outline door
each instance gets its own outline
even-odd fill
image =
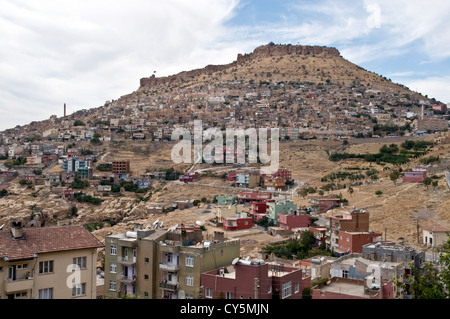
[[[16,279],[16,266],[9,266],[8,269],[7,279],[11,281],[17,280]]]

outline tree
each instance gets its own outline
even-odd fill
[[[391,181],[393,181],[396,186],[396,182],[397,180],[400,176],[400,175],[399,171],[392,171],[389,176]]]
[[[354,189],[352,187],[348,187],[348,190],[347,190],[349,193],[351,197],[354,192]]]
[[[426,186],[427,190],[428,188],[431,184],[432,183],[432,179],[428,177],[424,179],[423,182],[423,184]]]

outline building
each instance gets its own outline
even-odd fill
[[[268,192],[241,192],[237,194],[237,198],[240,202],[263,201],[268,200],[272,198],[272,193]]]
[[[310,199],[311,208],[316,212],[320,214],[326,213],[329,210],[336,207],[339,207],[340,203],[339,205],[340,199],[337,197],[316,197]]]
[[[112,172],[113,174],[122,175],[127,175],[131,173],[130,162],[131,161],[113,161],[112,164]]]
[[[445,227],[439,226],[430,226],[432,227],[427,227],[423,229],[423,242],[426,246],[431,247],[438,247],[447,242],[449,238],[450,230],[450,229]]]
[[[353,209],[347,212],[341,212],[327,217],[326,224],[327,231],[326,236],[326,243],[328,248],[338,254],[340,253],[344,254],[347,253],[347,250],[340,250],[342,232],[369,232],[369,213],[361,209],[359,210]]]
[[[198,172],[193,172],[195,173],[188,173],[181,176],[180,175],[179,181],[186,183],[188,183],[196,181],[199,179],[199,175]]]
[[[311,281],[309,276],[304,276],[301,269],[287,266],[267,263],[262,260],[252,261],[248,259],[243,260],[237,258],[231,266],[223,267],[203,273],[201,277],[201,284],[204,288],[204,299],[211,299],[219,298],[228,299],[301,299],[302,295],[303,289],[311,287]]]
[[[365,280],[334,277],[324,285],[317,285],[312,288],[312,299],[340,299],[338,300],[347,299],[392,299],[394,294],[393,282],[387,280],[383,280],[382,288],[372,287],[368,286]]]
[[[245,188],[254,188],[260,186],[261,178],[260,173],[257,171],[250,171],[246,172],[237,174],[236,179],[236,183],[238,187]]]
[[[64,160],[63,161],[63,171],[66,172],[76,172],[80,169],[86,168],[90,168],[91,166],[91,162],[78,159],[79,158],[72,158]]]
[[[377,242],[379,243],[363,245],[363,249],[362,254],[364,258],[375,261],[402,262],[406,265],[410,265],[408,264],[414,261],[415,267],[419,268],[421,264],[425,262],[425,252],[417,250],[411,247],[405,246],[399,244],[389,243],[385,243]]]
[[[312,217],[309,215],[305,213],[300,214],[294,213],[290,214],[282,214],[278,215],[278,221],[279,227],[285,229],[293,231],[294,228],[305,227],[309,227],[312,223]]]
[[[276,171],[276,172],[271,175],[274,177],[281,177],[285,179],[286,180],[292,180],[292,172],[290,170],[282,168],[284,169],[281,169],[281,168]]]
[[[17,299],[96,299],[96,273],[97,249],[104,245],[82,226],[47,227],[31,228],[23,227],[19,222],[12,224],[11,231],[0,230],[0,269],[4,269],[0,273],[0,298]],[[80,282],[71,282],[67,279],[71,276],[78,277]],[[75,276],[73,270],[79,270]]]
[[[218,205],[232,205],[236,203],[237,199],[238,198],[234,195],[224,195],[222,196],[217,196],[216,199]]]
[[[92,180],[93,178],[93,168],[85,167],[87,168],[79,168],[76,173],[77,177],[82,180]]]
[[[263,180],[264,186],[268,191],[281,191],[285,189],[286,187],[286,180],[284,177],[276,176],[275,177],[271,176],[265,176]]]
[[[287,200],[282,200],[284,201],[268,202],[267,203],[267,217],[268,219],[273,221],[274,225],[278,226],[279,224],[279,215],[285,215],[292,214],[297,211],[297,206],[293,201]]]
[[[381,241],[380,235],[382,234],[371,232],[372,231],[366,232],[339,231],[339,247],[335,252],[342,253],[362,253],[362,247],[367,244],[374,243]]]
[[[105,240],[105,286],[104,294],[105,298],[119,298],[125,295],[138,297],[144,299],[197,299],[202,297],[203,293],[200,288],[200,278],[202,273],[220,267],[228,265],[239,256],[240,250],[239,240],[235,239],[224,240],[223,233],[216,233],[212,240],[205,240],[202,236],[202,230],[197,227],[174,226],[169,229],[158,228],[154,229],[143,229],[138,224],[134,230],[122,234],[107,236]]]
[[[414,169],[411,171],[406,171],[405,170],[404,175],[402,178],[403,183],[422,183],[427,177],[427,171],[426,169],[422,169],[416,168],[418,169]]]
[[[429,117],[427,118],[417,119],[417,123],[416,127],[417,131],[430,131],[428,130],[435,131],[443,131],[448,129],[448,121],[449,120],[436,117]]]

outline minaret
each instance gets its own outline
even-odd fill
[[[422,104],[422,109],[421,118],[423,121],[424,117],[424,104]]]
[[[66,105],[64,102],[64,117],[66,117]]]

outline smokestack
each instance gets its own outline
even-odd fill
[[[11,232],[14,239],[19,239],[23,237],[23,231],[22,227],[21,222],[12,222]]]
[[[64,117],[66,117],[66,105],[64,102]]]

